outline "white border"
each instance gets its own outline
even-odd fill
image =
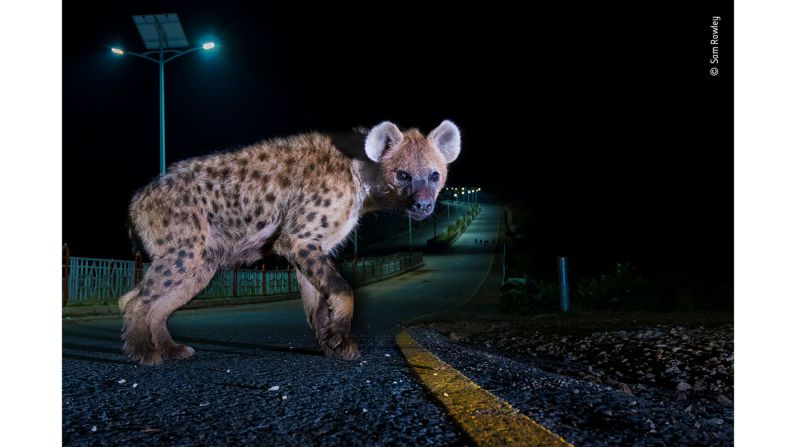
[[[792,409],[795,402],[793,348],[795,320],[795,295],[793,291],[795,275],[795,165],[793,133],[795,129],[795,44],[794,34],[795,6],[791,1],[744,1],[736,3],[735,54],[735,144],[735,273],[736,309],[735,342],[736,360],[735,377],[736,445],[784,445],[793,443]]]
[[[0,17],[4,18],[0,33],[0,55],[3,61],[0,76],[0,185],[2,215],[0,219],[2,290],[0,294],[2,361],[0,368],[0,445],[61,445],[61,336],[60,293],[62,96],[61,3],[54,1],[40,2],[0,2]]]
[[[61,56],[61,3],[49,2],[3,2],[0,17],[35,17],[37,33],[29,33],[30,20],[6,20],[0,31],[0,46],[4,63],[0,75],[0,125],[0,175],[3,216],[0,231],[3,253],[0,259],[3,282],[1,338],[3,359],[0,378],[0,415],[3,445],[58,445],[61,439],[60,310],[57,298],[60,294],[61,199]],[[795,4],[785,1],[737,1],[735,14],[736,138],[735,195],[736,255],[736,445],[792,442],[791,409],[795,401],[792,341],[795,324],[795,294],[793,290],[795,247],[795,113],[795,25]]]

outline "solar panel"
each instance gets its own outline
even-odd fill
[[[170,14],[142,15],[132,16],[147,50],[160,49],[160,41],[162,35],[163,45],[164,48],[184,48],[189,46],[189,44],[178,17],[175,13]]]

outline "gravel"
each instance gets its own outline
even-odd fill
[[[562,319],[555,317],[516,321],[459,321],[427,324],[414,329],[415,336],[428,348],[482,386],[498,395],[576,445],[728,445],[732,445],[734,416],[733,404],[734,386],[733,324],[724,318],[662,317],[650,316],[602,315],[583,318]]]

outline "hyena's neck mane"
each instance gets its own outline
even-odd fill
[[[380,210],[391,209],[399,207],[395,193],[383,182],[379,164],[366,160],[354,159],[352,165],[353,175],[358,188],[361,207],[360,215]]]

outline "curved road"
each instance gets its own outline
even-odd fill
[[[409,238],[407,218],[402,218],[406,223],[404,230],[389,238],[367,246],[365,250],[367,253],[372,252],[379,254],[384,253],[391,253],[408,250],[411,241],[415,249],[420,250],[425,246],[427,240],[435,236],[434,229],[434,223],[432,219],[436,219],[436,232],[442,232],[459,217],[465,214],[467,207],[460,203],[451,205],[446,201],[439,201],[436,206],[436,210],[431,218],[425,220],[420,222],[412,222],[412,241]],[[450,206],[450,219],[447,219],[447,207]],[[472,236],[471,242],[480,236]],[[483,240],[489,235],[484,234]]]
[[[393,339],[401,321],[454,307],[475,292],[488,273],[494,250],[474,244],[475,239],[496,239],[499,225],[499,207],[484,204],[482,213],[448,253],[425,256],[425,267],[395,278],[356,289],[356,304],[353,330],[363,355],[360,361],[350,362],[326,359],[320,355],[299,301],[183,311],[174,315],[169,323],[174,338],[197,349],[196,357],[186,362],[170,362],[157,367],[138,367],[121,354],[120,319],[104,319],[63,321],[63,440],[65,445],[110,445],[148,443],[166,443],[170,445],[232,445],[236,444],[323,445],[459,445],[468,442],[439,405],[429,399],[418,380],[411,374]]]

